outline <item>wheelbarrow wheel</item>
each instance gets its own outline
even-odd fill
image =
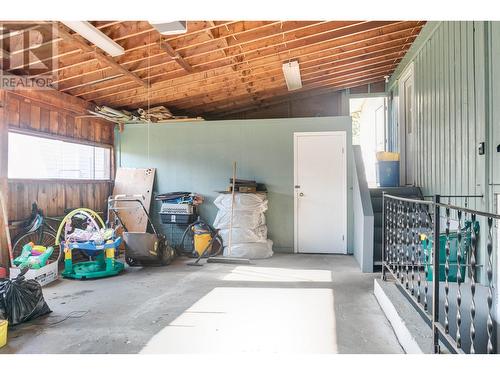
[[[140,263],[136,260],[133,258],[129,257],[125,257],[125,260],[128,265],[132,267],[135,267],[140,265]]]
[[[170,265],[175,257],[176,253],[174,248],[166,244],[162,252],[161,264],[164,265]]]

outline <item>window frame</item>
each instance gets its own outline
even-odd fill
[[[59,135],[41,132],[28,129],[21,129],[16,127],[8,126],[8,133],[14,133],[59,141],[90,146],[105,148],[110,150],[110,170],[109,179],[80,179],[58,178],[8,178],[8,181],[15,181],[20,182],[24,181],[29,182],[37,181],[42,182],[81,183],[94,183],[113,182],[115,173],[115,163],[114,146],[111,144],[102,143]],[[9,154],[7,149],[7,151],[7,157]]]

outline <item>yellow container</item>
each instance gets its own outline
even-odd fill
[[[194,234],[194,245],[195,251],[199,254],[197,255],[202,255],[203,253],[207,248],[211,240],[211,236],[208,232],[203,234]]]
[[[8,325],[8,321],[4,320],[0,320],[0,348],[6,345],[7,343],[7,335]]]
[[[389,152],[382,151],[376,153],[376,157],[377,161],[399,161],[399,153]]]

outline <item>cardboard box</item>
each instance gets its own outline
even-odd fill
[[[58,279],[58,262],[53,262],[41,268],[37,269],[30,269],[25,275],[25,279],[33,279],[39,282],[41,286],[46,285]],[[16,277],[21,273],[21,269],[16,267],[10,267],[10,278],[12,279]]]

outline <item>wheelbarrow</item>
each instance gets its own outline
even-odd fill
[[[108,215],[107,220],[108,226],[121,226],[123,229],[122,237],[125,245],[125,260],[128,265],[133,267],[138,266],[162,266],[170,264],[175,256],[175,250],[167,244],[165,236],[157,231],[143,203],[144,199],[142,195],[118,195],[108,197]],[[134,207],[138,209],[142,209],[147,217],[148,223],[152,233],[147,232],[129,232],[120,215],[120,211],[129,210]],[[114,223],[111,222],[111,213],[113,213],[115,218]],[[135,205],[126,204],[127,202]]]

